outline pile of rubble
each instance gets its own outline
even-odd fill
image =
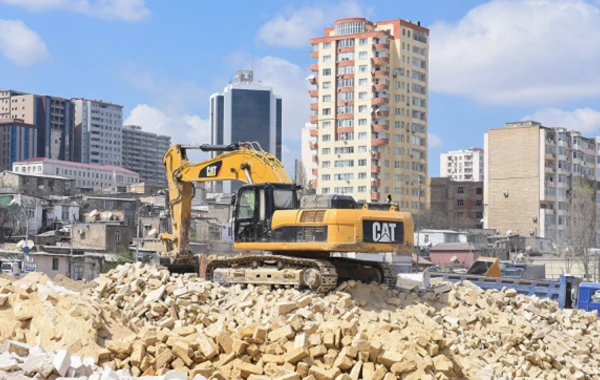
[[[341,284],[336,291],[325,296],[293,289],[273,289],[266,287],[225,287],[187,275],[171,274],[161,267],[126,264],[93,281],[96,285],[78,295],[39,293],[35,284],[0,284],[0,338],[0,342],[9,339],[7,355],[0,352],[0,369],[24,374],[25,364],[33,351],[47,365],[45,369],[61,376],[100,376],[113,379],[133,377],[160,376],[164,379],[255,379],[306,380],[477,379],[506,378],[591,379],[600,377],[600,324],[596,314],[575,310],[560,310],[555,302],[516,294],[515,290],[485,291],[468,282],[460,286],[444,284],[428,290],[412,291],[390,290],[380,285],[351,282]],[[14,352],[24,348],[18,342],[57,351],[49,354],[34,346],[26,356]],[[22,302],[31,302],[33,312],[25,312]],[[44,320],[50,324],[43,329]]]
[[[172,369],[209,378],[296,379],[304,378],[320,380],[347,379],[387,380],[392,379],[497,378],[503,376],[555,379],[583,379],[600,377],[600,325],[596,314],[575,310],[559,310],[555,302],[517,295],[515,290],[484,291],[469,282],[459,286],[444,284],[428,291],[406,292],[352,282],[344,283],[334,292],[326,296],[289,289],[269,289],[265,287],[224,287],[189,276],[169,274],[167,270],[137,264],[123,266],[97,280],[99,286],[88,292],[101,303],[124,313],[136,335],[108,341],[99,359],[102,364],[114,369],[126,368],[134,375],[163,375]]]

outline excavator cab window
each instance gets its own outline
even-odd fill
[[[283,210],[298,209],[299,204],[297,195],[293,185],[283,184],[262,184],[260,185],[245,185],[240,188],[237,198],[235,217],[235,224],[234,228],[236,241],[248,242],[255,241],[262,241],[269,238],[270,226],[273,214],[276,210]]]

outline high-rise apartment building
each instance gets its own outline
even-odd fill
[[[164,166],[162,161],[165,153],[171,146],[171,136],[160,135],[142,130],[142,127],[133,125],[123,126],[123,167],[139,174],[140,181],[150,185],[162,185],[166,186],[166,175]]]
[[[484,136],[485,163],[484,168],[484,228],[498,229],[500,233],[512,232],[530,236],[550,238],[557,244],[563,244],[567,238],[568,208],[573,186],[579,178],[583,178],[592,182],[595,188],[599,178],[597,170],[600,157],[600,144],[593,138],[585,138],[578,132],[560,128],[548,128],[533,120],[513,123],[507,123],[505,128],[491,129]],[[597,239],[600,243],[600,233]]]
[[[304,172],[302,174],[306,182],[310,183],[312,185],[316,186],[317,182],[318,162],[318,158],[315,152],[311,147],[311,138],[318,136],[318,131],[312,123],[306,123],[304,128],[301,131],[301,167]],[[305,183],[300,185],[307,185]]]
[[[210,98],[210,109],[211,143],[220,145],[238,142],[258,142],[262,149],[274,155],[281,161],[282,135],[282,99],[273,93],[273,89],[253,80],[253,70],[238,70],[235,75],[235,81],[227,86],[222,93],[212,94]],[[226,193],[235,192],[242,183],[238,181],[225,181],[212,184],[213,191]],[[213,158],[217,153],[211,153]]]
[[[70,100],[58,97],[32,94],[10,90],[0,90],[0,119],[21,119],[24,123],[36,125],[37,129],[37,157],[43,157],[71,161],[75,160],[74,149],[74,114],[72,104]]]
[[[122,122],[122,112],[123,106],[108,102],[78,98],[72,100],[75,112],[75,159],[80,162],[101,165],[122,166],[122,131],[123,127]]]
[[[424,208],[427,170],[428,60],[428,42],[429,30],[413,22],[399,19],[387,21],[372,22],[362,18],[336,20],[333,27],[325,29],[324,36],[311,39],[313,50],[310,55],[317,60],[310,66],[314,74],[308,79],[313,86],[309,91],[312,98],[310,121],[318,131],[311,139],[311,146],[318,161],[318,194],[347,193],[362,201],[386,201],[388,195],[404,209],[414,211]]]
[[[36,157],[37,153],[37,129],[36,125],[24,123],[22,119],[14,119],[0,118],[0,171],[7,170],[11,170],[12,164],[16,161]]]
[[[484,171],[484,151],[480,148],[472,148],[465,150],[451,151],[440,155],[440,177],[448,177],[455,181],[470,181],[479,182],[483,181]]]

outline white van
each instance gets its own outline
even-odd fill
[[[3,274],[11,275],[17,277],[21,274],[21,262],[15,261],[11,261],[13,262],[2,262],[0,267]]]

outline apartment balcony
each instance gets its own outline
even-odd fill
[[[338,88],[338,92],[354,92],[355,89],[354,86],[349,86],[347,87],[342,87]]]
[[[346,46],[348,47],[343,47],[338,49],[338,53],[351,52],[352,52],[356,49],[355,48],[354,46]]]
[[[318,97],[318,90],[316,89],[312,90],[308,90],[310,97]]]
[[[342,61],[338,61],[337,64],[338,67],[349,66],[354,66],[355,62],[354,60],[340,60]]]
[[[341,133],[354,132],[354,127],[337,127],[336,129],[336,133]]]
[[[316,115],[311,116],[309,117],[309,121],[312,123],[317,123],[318,121],[318,116]]]
[[[313,168],[312,171],[312,175],[317,176],[318,174],[318,170],[317,168]]]
[[[380,111],[379,110],[372,112],[371,115],[372,118],[383,117],[389,117],[389,111]]]
[[[338,114],[336,115],[336,119],[341,120],[349,119],[353,119],[354,118],[354,114],[353,113],[350,113],[346,114]]]
[[[318,58],[319,56],[319,51],[317,50],[312,50],[310,53],[310,57],[313,58]]]
[[[379,201],[380,199],[380,193],[378,192],[371,192],[371,200],[374,201]]]
[[[545,173],[550,173],[548,174],[555,173],[556,173],[556,168],[553,166],[546,166],[545,169]]]
[[[389,125],[382,124],[375,122],[376,123],[372,125],[372,129],[377,132],[388,131],[389,131]]]
[[[389,90],[389,84],[383,84],[379,83],[381,84],[373,84],[373,86],[372,86],[374,91]]]
[[[318,110],[318,103],[310,103],[310,109],[313,110]]]
[[[372,165],[371,168],[371,173],[380,173],[380,166]]]
[[[310,136],[315,137],[319,136],[318,135],[318,129],[314,128],[316,129],[310,129]]]
[[[385,145],[389,143],[389,139],[387,138],[375,138],[371,139],[371,145],[374,146]]]
[[[314,76],[316,77],[311,78],[309,82],[310,83],[314,85],[317,85],[318,83],[318,76]]]
[[[318,63],[314,63],[310,65],[310,70],[314,71],[318,71],[319,70],[319,66]]]
[[[312,158],[312,162],[314,163],[318,163],[318,157],[317,155],[313,155]]]
[[[378,97],[372,98],[372,102],[371,100],[372,105],[380,105],[389,104],[389,98],[380,96],[381,97]]]
[[[311,143],[310,146],[310,150],[317,150],[318,148],[318,143]]]
[[[376,178],[371,180],[371,184],[372,186],[376,186],[376,187],[380,186],[380,184],[381,180],[378,178]]]
[[[355,75],[354,73],[346,73],[348,74],[343,74],[341,78],[344,79],[352,79],[356,76]]]
[[[373,72],[373,76],[377,78],[382,78],[389,77],[389,71],[380,70],[376,70],[378,71]]]
[[[388,57],[373,57],[371,60],[373,65],[385,64],[389,64],[390,60],[390,58]]]
[[[316,181],[312,181],[311,183],[312,189],[317,189],[318,187],[318,182]]]
[[[371,158],[374,159],[378,159],[376,160],[380,159],[380,152],[372,152],[371,154]]]
[[[341,107],[339,106],[354,105],[354,100],[338,100],[336,104],[336,106]]]
[[[389,50],[390,46],[390,43],[376,43],[372,45],[372,49],[375,51],[382,50]]]

